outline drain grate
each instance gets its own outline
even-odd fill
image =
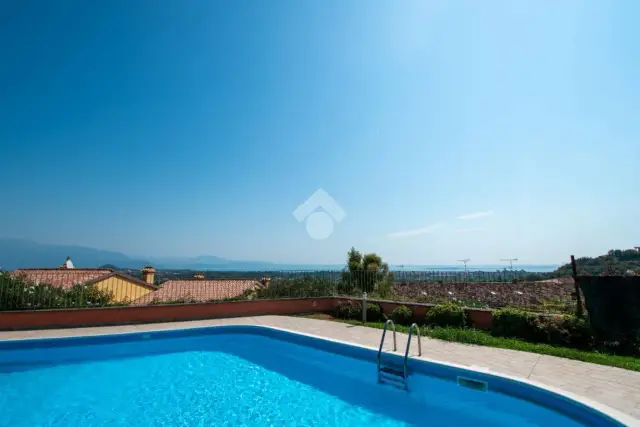
[[[488,383],[484,381],[468,378],[458,376],[457,381],[458,385],[480,391],[484,391],[484,392],[488,391]]]

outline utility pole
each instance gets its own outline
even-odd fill
[[[518,260],[518,258],[510,258],[506,259],[501,259],[501,261],[505,262],[509,262],[510,266],[510,269],[512,273],[512,278],[516,279],[515,278],[513,268],[513,262],[517,262]]]
[[[467,264],[467,263],[472,260],[467,258],[465,259],[458,260],[456,261],[460,262],[464,263],[465,279],[465,283],[466,282],[468,281]]]

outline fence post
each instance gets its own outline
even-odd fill
[[[577,268],[575,259],[573,254],[571,256],[571,260],[572,274],[574,282],[575,291],[576,297],[576,316],[579,318],[583,318],[583,311],[582,302],[578,280],[577,275]]]
[[[367,319],[367,293],[365,292],[363,292],[362,299],[362,319],[363,323],[366,323]]]

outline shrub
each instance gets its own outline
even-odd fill
[[[454,327],[464,327],[466,324],[466,314],[463,307],[459,305],[451,303],[446,303],[437,305],[429,309],[425,317],[425,323],[429,326],[438,326],[445,327],[449,326]]]
[[[538,341],[540,336],[538,324],[538,315],[513,308],[504,308],[495,311],[493,314],[493,319],[492,334],[498,336],[513,338],[519,338],[530,341]]]
[[[403,305],[394,309],[391,315],[391,319],[396,323],[402,325],[410,325],[413,319],[413,315],[412,310],[407,307]]]
[[[554,345],[559,345],[580,348],[590,348],[593,343],[593,337],[589,325],[584,319],[580,319],[573,315],[557,315],[553,316],[542,316],[538,318],[538,334],[537,339],[538,341]]]
[[[245,299],[271,299],[284,298],[317,297],[336,295],[335,283],[325,278],[310,275],[301,277],[287,278],[273,278],[268,287],[258,287],[244,293]]]
[[[334,316],[338,318],[347,319],[361,319],[362,313],[362,307],[360,303],[356,301],[350,300],[336,302],[334,309]]]
[[[110,305],[113,299],[113,294],[106,290],[102,290],[92,286],[77,285],[67,288],[45,284],[37,284],[27,281],[22,277],[13,277],[3,272],[0,276],[0,310],[24,310],[91,307],[96,307]]]
[[[367,306],[367,321],[374,322],[378,322],[383,320],[382,310],[379,304],[373,303],[368,303]]]
[[[523,339],[527,341],[585,349],[593,348],[593,336],[588,322],[573,315],[542,315],[509,308],[494,311],[492,335]]]

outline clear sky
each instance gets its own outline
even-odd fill
[[[32,239],[44,243],[75,244],[148,256],[212,254],[228,258],[297,263],[341,263],[350,247],[379,253],[386,261],[399,264],[451,264],[468,256],[475,263],[499,263],[500,258],[517,257],[525,264],[566,262],[570,254],[581,256],[640,245],[640,3],[636,1],[426,1],[299,0],[181,1],[40,1],[14,0],[0,2],[0,145],[2,154],[0,236]],[[321,187],[346,213],[327,239],[310,239],[305,223],[294,218],[293,211]]]

